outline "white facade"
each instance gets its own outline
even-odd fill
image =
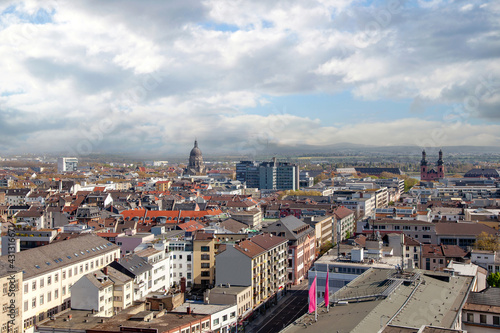
[[[78,163],[78,159],[74,157],[60,157],[62,158],[58,158],[58,163],[57,165],[58,169],[58,173],[61,173],[71,171],[76,171],[77,169]]]
[[[186,286],[191,287],[193,283],[193,249],[191,241],[183,240],[176,241],[168,241],[168,247],[169,251],[168,253],[170,261],[170,285],[179,285],[182,277],[186,277]]]
[[[61,253],[61,262],[58,257],[56,264],[52,258],[41,258],[39,266],[47,265],[54,268],[42,274],[25,275],[22,291],[22,297],[23,301],[22,310],[22,317],[24,325],[24,332],[34,332],[34,325],[39,321],[57,313],[69,307],[71,303],[71,286],[77,282],[82,276],[96,269],[102,268],[120,256],[118,247],[111,247],[105,248],[101,249],[87,252],[87,249],[73,249],[69,260],[65,253]],[[37,255],[38,248],[17,253],[16,264],[20,264],[19,256],[30,251],[34,251],[32,255]],[[19,267],[23,270],[22,263]],[[45,246],[48,247],[56,244]],[[78,257],[74,256],[78,253]]]

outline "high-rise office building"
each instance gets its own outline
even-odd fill
[[[62,158],[58,158],[57,169],[58,167],[58,173],[61,173],[71,171],[76,171],[77,169],[78,163],[78,159],[74,157],[60,157]]]
[[[272,162],[266,162],[242,161],[236,165],[236,178],[238,181],[245,182],[248,188],[270,189],[279,190],[295,190],[299,188],[299,169],[297,165],[285,162],[279,162],[274,157]]]

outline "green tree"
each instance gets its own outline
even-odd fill
[[[497,288],[500,287],[500,272],[495,272],[497,273],[490,273],[487,278],[487,282],[489,285],[489,286]]]

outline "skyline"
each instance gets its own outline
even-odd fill
[[[0,62],[4,73],[0,79],[0,153],[59,152],[80,156],[90,153],[185,154],[196,137],[204,153],[219,154],[233,153],[250,154],[261,146],[327,146],[346,142],[363,145],[436,147],[464,145],[493,146],[500,144],[500,4],[486,1],[403,1],[281,1],[276,3],[232,1],[191,1],[175,2],[135,1],[70,3],[66,0],[46,1],[8,1],[0,4]]]

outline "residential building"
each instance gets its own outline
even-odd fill
[[[439,245],[423,244],[421,252],[421,262],[420,267],[423,269],[435,271],[440,271],[447,267],[451,261],[460,262],[465,262],[465,257],[468,253],[456,245]]]
[[[15,263],[23,272],[23,286],[21,290],[22,298],[22,316],[24,332],[33,332],[34,326],[40,321],[70,307],[71,303],[71,286],[83,276],[88,273],[104,267],[114,260],[119,257],[119,248],[106,240],[91,234],[75,238],[16,253]],[[8,256],[1,256],[0,261],[8,262]]]
[[[288,277],[288,283],[293,284],[299,284],[303,279],[307,277],[307,272],[311,266],[316,256],[315,235],[315,230],[308,225],[297,218],[290,215],[262,228],[262,232],[285,238],[288,240],[288,265],[287,269]]]
[[[318,255],[320,250],[322,246],[328,243],[332,246],[334,237],[333,233],[334,219],[332,215],[328,215],[326,216],[319,216],[303,217],[303,221],[310,226],[315,229],[316,249],[316,255]]]
[[[96,316],[105,317],[110,317],[114,314],[113,291],[113,282],[108,275],[104,274],[100,271],[96,271],[84,275],[76,282],[71,287],[71,308],[77,310],[91,310]]]
[[[355,230],[355,215],[354,211],[353,211],[348,208],[344,206],[340,206],[333,211],[333,214],[337,224],[340,228],[340,242],[348,238],[354,234]],[[333,232],[337,233],[337,229]]]
[[[207,289],[204,294],[205,303],[210,304],[227,304],[225,305],[236,304],[237,306],[237,312],[238,320],[244,319],[245,316],[250,313],[253,307],[253,303],[252,290],[251,286],[234,286],[227,284],[223,285],[217,286],[211,289]]]
[[[222,333],[228,333],[236,326],[237,320],[237,304],[224,305],[195,303],[184,303],[184,304],[171,310],[170,313],[179,314],[185,314],[190,315],[191,313],[195,313],[199,315],[210,315],[211,327],[211,332]]]
[[[169,274],[170,261],[169,256],[164,252],[166,251],[161,251],[151,246],[145,249],[135,252],[136,255],[145,260],[152,266],[152,291],[168,291],[170,287],[170,272]]]
[[[258,306],[284,288],[287,283],[286,267],[287,263],[287,239],[269,234],[265,235],[257,235],[247,240],[242,241],[234,245],[227,245],[225,250],[217,255],[216,283],[225,285],[238,286],[251,286],[252,292],[252,304],[254,308]],[[245,302],[244,308],[247,309],[248,302]]]
[[[0,286],[2,286],[0,301],[3,310],[0,313],[0,323],[1,327],[0,332],[9,332],[18,333],[22,332],[22,317],[20,314],[22,310],[22,294],[20,291],[20,287],[23,283],[23,276],[21,269],[18,269],[12,266],[12,263],[0,261]]]
[[[468,297],[462,311],[463,323],[462,328],[468,332],[473,333],[479,332],[482,333],[498,332],[500,328],[500,288],[492,288],[490,287],[478,292],[471,292]]]
[[[193,284],[196,286],[206,287],[214,285],[215,279],[215,239],[214,234],[202,232],[197,232],[193,237]]]
[[[112,262],[110,266],[133,279],[133,289],[134,287],[133,301],[140,300],[154,290],[153,287],[153,266],[144,259],[135,254],[130,254]]]

